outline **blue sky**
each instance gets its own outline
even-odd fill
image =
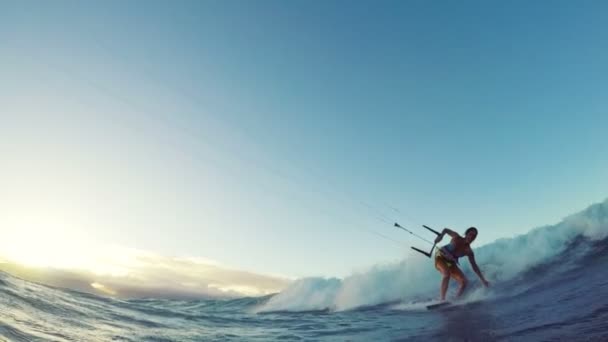
[[[525,232],[534,227],[554,222],[608,196],[606,145],[608,70],[608,26],[604,17],[608,4],[601,1],[470,2],[386,1],[255,1],[48,2],[4,2],[0,6],[0,101],[0,142],[4,167],[0,172],[3,233],[61,241],[114,243],[169,255],[204,257],[254,272],[295,276],[348,274],[354,269],[404,257],[410,244],[422,244],[390,226],[396,219],[409,228],[422,224],[461,230],[475,224],[480,230],[479,244]]]

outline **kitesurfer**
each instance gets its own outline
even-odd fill
[[[439,243],[446,234],[451,237],[450,243],[438,249],[435,255],[435,267],[443,276],[441,284],[441,300],[445,300],[445,298],[450,279],[453,278],[460,284],[456,296],[460,297],[466,288],[468,282],[465,276],[459,267],[458,260],[460,257],[467,256],[471,265],[473,270],[482,282],[484,286],[488,287],[489,283],[484,277],[476,263],[473,251],[470,246],[477,236],[478,231],[475,227],[471,227],[466,230],[464,237],[446,227],[436,238],[435,243]]]

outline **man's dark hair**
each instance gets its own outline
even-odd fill
[[[476,227],[471,227],[469,228],[465,231],[465,235],[467,235],[469,232],[474,231],[476,236],[478,233],[478,231]]]

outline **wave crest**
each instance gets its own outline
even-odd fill
[[[295,281],[287,288],[267,301],[257,311],[303,311],[328,309],[333,310],[344,310],[396,301],[414,301],[424,297],[437,295],[439,278],[432,264],[426,259],[415,257],[409,257],[401,262],[375,266],[364,272],[352,274],[343,279],[331,278],[306,278]],[[530,269],[558,258],[575,240],[598,241],[608,238],[608,200],[591,206],[579,213],[569,216],[557,224],[534,229],[528,233],[511,238],[504,238],[475,249],[476,259],[485,275],[492,282],[501,282],[516,279]],[[463,265],[463,270],[470,279],[474,278],[467,261]]]

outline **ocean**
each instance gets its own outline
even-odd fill
[[[470,289],[460,305],[430,311],[425,308],[437,298],[440,278],[429,259],[414,254],[400,262],[377,266],[344,278],[309,278],[296,281],[281,293],[263,297],[214,300],[118,299],[51,287],[23,280],[5,273],[0,273],[0,340],[9,341],[341,341],[608,341],[608,207],[606,203],[594,206],[555,225],[538,228],[518,237],[499,240],[475,249],[478,264],[491,282],[490,289],[482,288],[463,259],[463,268],[470,281]]]

